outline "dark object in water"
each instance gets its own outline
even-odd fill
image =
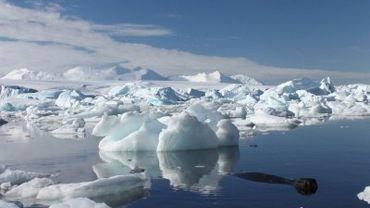
[[[141,173],[145,171],[145,169],[137,167],[135,168],[131,170],[130,169],[130,173]]]
[[[254,147],[255,148],[259,146],[256,144],[250,144],[249,147]]]
[[[277,184],[290,185],[294,187],[299,194],[306,195],[310,195],[315,194],[318,188],[318,185],[316,180],[312,178],[287,179],[279,176],[271,175],[263,173],[253,172],[244,172],[240,173],[233,174],[234,176],[247,180],[257,182],[273,184]]]
[[[1,118],[0,119],[0,126],[4,125],[8,123],[7,121]]]

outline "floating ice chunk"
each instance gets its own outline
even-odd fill
[[[87,97],[80,92],[75,90],[66,90],[59,95],[55,102],[56,105],[63,108],[70,108],[75,107],[80,104],[80,102]]]
[[[183,102],[189,99],[186,96],[182,95],[178,92],[173,89],[174,88],[168,87],[164,87],[166,88],[159,88],[155,94],[147,99],[147,103],[154,105],[172,104],[176,104],[180,102]]]
[[[0,199],[0,207],[3,208],[18,208],[20,207],[15,204],[4,201]]]
[[[231,146],[238,145],[239,143],[239,131],[235,125],[229,120],[227,119],[223,119],[218,122],[217,127],[218,128],[216,134],[218,138],[219,142],[218,146]]]
[[[9,183],[12,185],[18,185],[31,180],[38,177],[48,177],[49,175],[50,174],[46,174],[34,172],[30,172],[18,170],[13,170],[9,168],[6,168],[0,175],[0,184],[5,183]]]
[[[41,189],[38,194],[36,198],[44,203],[52,203],[56,201],[62,201],[75,198],[85,197],[98,202],[106,202],[119,201],[128,202],[133,200],[139,197],[142,197],[145,193],[145,186],[146,179],[140,176],[136,175],[121,175],[108,178],[104,178],[98,179],[94,181],[66,184],[62,184],[52,185]]]
[[[57,99],[58,97],[63,91],[59,89],[46,89],[48,90],[43,90],[33,93],[22,94],[19,96],[26,97],[31,99],[44,100],[50,100]]]
[[[13,199],[15,200],[27,198],[34,198],[42,188],[43,188],[51,185],[55,183],[50,179],[48,178],[35,178],[31,180],[13,188],[12,188],[3,195],[8,199]]]
[[[58,128],[50,132],[53,135],[58,138],[84,138],[85,134],[85,130],[84,125],[85,127],[85,123],[84,119],[80,118],[76,118],[78,119],[72,119],[67,121]]]
[[[139,129],[136,130],[120,140],[116,141],[112,141],[108,143],[106,142],[105,137],[99,145],[99,149],[106,151],[154,151],[157,149],[158,141],[158,136],[159,134],[165,126],[161,123],[155,119],[148,119],[143,122]]]
[[[25,93],[33,93],[37,92],[37,90],[29,88],[17,86],[14,86],[0,85],[0,99],[2,99]]]
[[[187,88],[186,94],[192,98],[199,98],[205,96],[205,92],[195,89],[191,88],[189,88],[188,90]]]
[[[128,112],[118,116],[106,116],[108,115],[103,116],[99,123],[94,127],[93,131],[93,135],[100,136],[107,136],[101,141],[100,145],[104,146],[104,143],[109,143],[112,141],[116,141],[120,140],[124,138],[141,127],[146,117],[136,112]]]
[[[156,151],[167,151],[184,150],[201,149],[205,149],[216,148],[218,145],[218,139],[214,131],[205,123],[199,121],[196,117],[192,116],[185,112],[172,116],[167,128],[162,131],[159,135],[159,143]]]
[[[330,77],[327,77],[323,79],[320,83],[320,89],[323,90],[324,94],[329,94],[335,92],[335,87],[333,83],[332,82]]]
[[[249,117],[250,121],[251,121],[255,124],[258,129],[265,130],[269,129],[270,130],[285,130],[294,128],[298,126],[299,125],[299,121],[297,119],[293,119],[284,117],[275,116],[263,113],[259,113],[253,115]]]
[[[71,199],[64,201],[64,202],[51,205],[49,208],[109,208],[109,206],[104,203],[97,203],[87,198],[74,198],[76,199]]]
[[[223,97],[221,93],[217,90],[213,89],[210,89],[205,92],[205,97],[209,98],[218,99],[222,98]]]
[[[359,199],[365,201],[369,204],[370,204],[370,186],[366,186],[368,187],[365,187],[364,191],[359,193],[357,196]]]
[[[140,107],[136,105],[132,104],[124,104],[120,101],[107,100],[100,102],[96,103],[94,107],[91,110],[82,112],[73,116],[74,117],[80,118],[84,118],[99,117],[105,115],[103,114],[112,115],[116,115],[131,111],[140,111]]]

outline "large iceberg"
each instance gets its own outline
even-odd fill
[[[94,135],[104,137],[99,144],[100,150],[107,151],[166,151],[216,148],[222,146],[238,145],[239,135],[239,131],[230,121],[224,120],[223,116],[218,112],[216,107],[211,103],[195,103],[188,108],[185,112],[175,114],[171,116],[164,117],[160,114],[146,114],[135,112],[131,112],[125,113],[120,116],[109,116],[105,115],[95,127],[93,130]]]

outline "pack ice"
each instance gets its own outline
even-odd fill
[[[307,78],[296,79],[273,86],[262,85],[243,75],[227,76],[217,72],[207,74],[200,74],[188,77],[190,81],[138,81],[132,82],[94,81],[78,83],[64,80],[61,84],[49,82],[21,80],[27,87],[18,86],[7,79],[3,80],[12,84],[1,84],[0,99],[1,117],[6,121],[21,121],[26,122],[28,126],[44,131],[57,138],[79,139],[84,138],[93,130],[93,134],[104,137],[100,143],[99,148],[106,151],[133,151],[146,150],[165,151],[216,148],[229,145],[237,145],[238,135],[248,135],[248,131],[256,131],[287,130],[302,125],[314,124],[323,120],[344,117],[370,115],[370,106],[369,102],[370,86],[363,84],[339,85],[335,86],[329,76],[318,82]],[[108,74],[115,73],[125,74],[132,73],[119,68],[108,69]],[[71,72],[86,72],[86,69],[78,68]],[[230,84],[225,84],[229,78],[237,81]],[[21,71],[14,74],[29,74],[26,70]],[[215,78],[216,82],[208,83],[211,79]]]

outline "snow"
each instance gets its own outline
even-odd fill
[[[49,208],[110,208],[104,203],[97,203],[87,198],[73,198],[75,199],[71,199],[64,201],[64,202],[51,205]]]
[[[364,201],[368,203],[369,205],[370,203],[370,186],[366,186],[368,187],[365,187],[364,191],[359,193],[357,196],[359,199]]]

